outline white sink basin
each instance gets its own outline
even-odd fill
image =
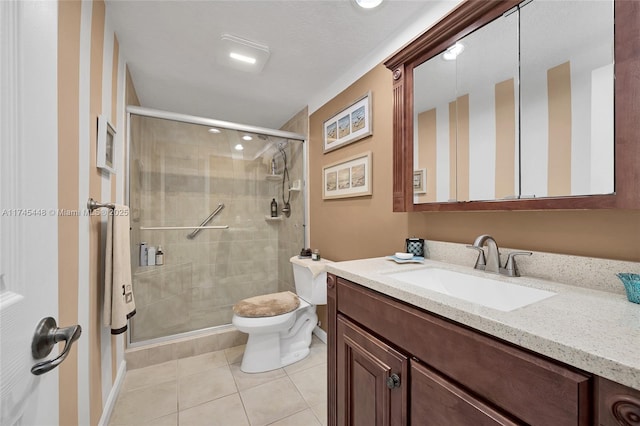
[[[480,277],[438,268],[424,268],[414,270],[391,273],[387,276],[406,283],[448,295],[477,304],[507,312],[542,300],[557,294],[552,292],[500,281],[487,277]]]

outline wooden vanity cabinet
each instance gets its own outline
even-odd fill
[[[576,369],[550,360],[375,292],[329,273],[328,277],[329,375],[329,425],[351,426],[370,425],[542,425],[592,425],[593,412],[591,401],[593,377]],[[397,387],[392,379],[397,375]]]

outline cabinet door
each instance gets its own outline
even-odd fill
[[[495,409],[463,390],[443,376],[431,369],[413,360],[410,365],[411,385],[410,393],[411,397],[410,416],[412,425],[429,426],[455,425],[460,426],[477,426],[520,425],[525,423],[517,423]]]
[[[394,426],[407,425],[407,380],[408,358],[354,324],[338,315],[337,329],[337,413],[339,426]]]

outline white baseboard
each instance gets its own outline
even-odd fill
[[[120,365],[118,369],[117,375],[105,404],[102,414],[98,424],[100,426],[105,426],[109,424],[109,421],[122,385],[123,385],[126,372],[126,361],[123,360]]]
[[[318,326],[316,326],[313,331],[313,335],[314,334],[322,341],[326,344],[327,344],[327,333],[322,329]]]

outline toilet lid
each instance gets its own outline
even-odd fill
[[[233,312],[237,315],[243,317],[268,317],[280,315],[294,311],[300,305],[300,301],[297,295],[289,291],[275,293],[248,298],[240,301],[233,306]]]

